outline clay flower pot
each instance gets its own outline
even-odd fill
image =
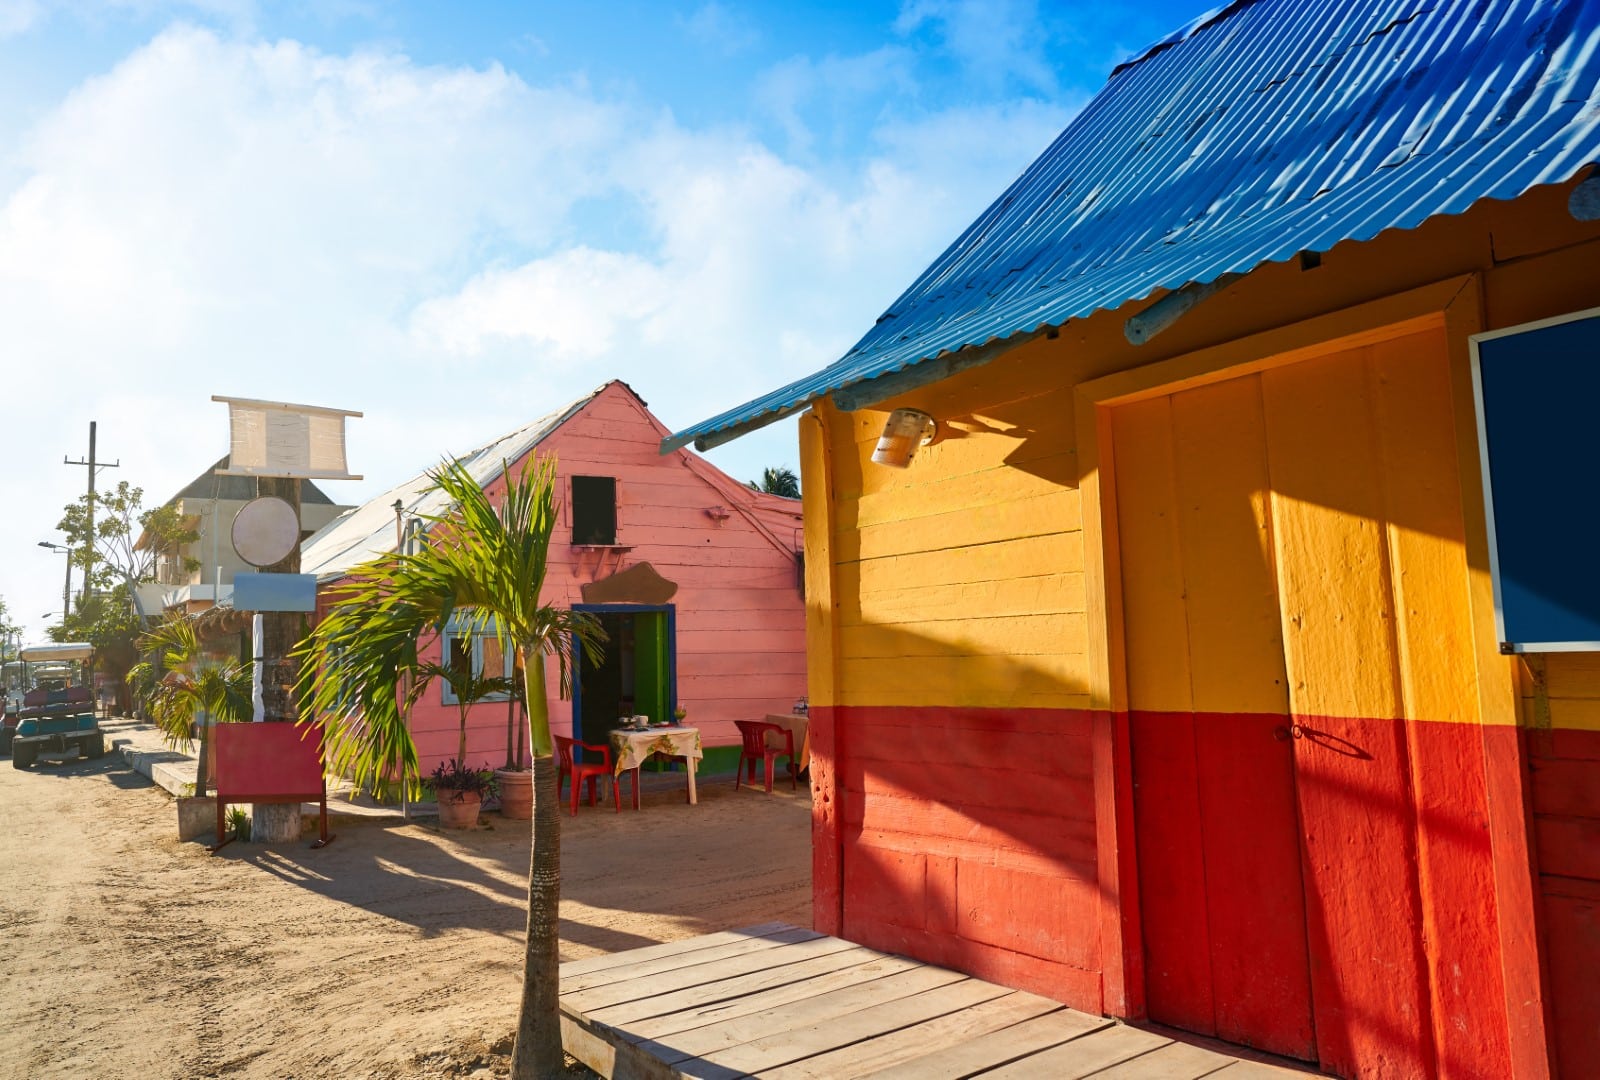
[[[436,793],[440,826],[449,829],[470,829],[476,827],[482,799],[481,795],[474,791],[460,791],[448,788],[437,788]]]
[[[494,772],[499,790],[501,814],[504,818],[518,820],[531,820],[532,810],[532,770],[521,770],[499,769]]]

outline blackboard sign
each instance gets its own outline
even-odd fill
[[[1470,339],[1498,634],[1501,652],[1600,651],[1600,308],[1477,335]]]

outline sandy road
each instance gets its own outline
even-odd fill
[[[503,1075],[518,1001],[529,839],[527,824],[485,815],[491,828],[451,835],[420,825],[390,827],[341,821],[332,847],[231,845],[214,859],[198,844],[178,843],[171,798],[110,755],[98,761],[19,772],[0,761],[0,1077],[418,1077]],[[679,791],[646,792],[644,812],[581,809],[578,818],[563,817],[563,960],[778,919],[809,926],[809,810],[804,793],[734,791],[730,782],[702,781],[699,807],[686,806]]]

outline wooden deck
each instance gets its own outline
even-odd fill
[[[613,1080],[691,1077],[709,1080],[749,1076],[777,1079],[862,1077],[901,1080],[974,1076],[1063,1080],[1090,1076],[1128,1080],[1215,1078],[1219,1080],[1306,1079],[1303,1072],[1230,1055],[1069,1009],[1057,1002],[789,925],[775,923],[569,962],[561,966],[562,1030],[567,1051]]]

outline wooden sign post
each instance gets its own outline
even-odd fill
[[[299,520],[301,483],[305,479],[362,479],[346,470],[343,419],[361,412],[247,399],[213,396],[213,400],[228,404],[230,412],[230,455],[227,468],[216,470],[221,475],[256,476],[259,498],[276,498],[288,504]],[[297,611],[263,611],[264,630],[259,653],[264,723],[293,723],[299,719],[294,692],[296,673],[290,654],[301,636],[305,615]],[[278,843],[297,840],[302,829],[299,802],[252,804],[251,842]],[[297,536],[281,559],[260,568],[265,573],[300,574],[300,545]]]

